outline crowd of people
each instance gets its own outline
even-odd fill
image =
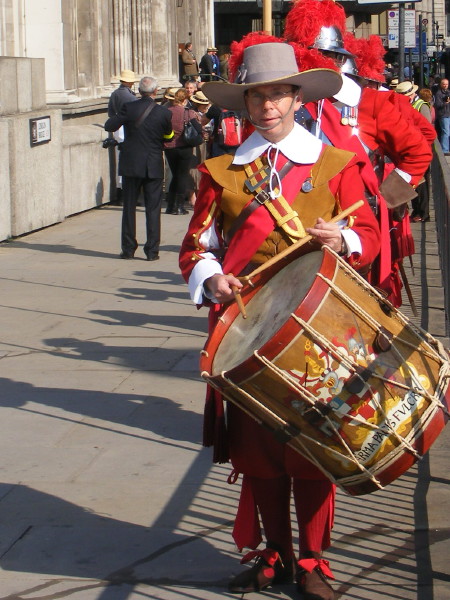
[[[378,36],[358,40],[346,31],[344,9],[332,0],[296,0],[287,18],[283,39],[257,31],[231,44],[231,53],[220,60],[214,47],[209,47],[198,64],[189,42],[180,53],[185,77],[183,86],[164,90],[162,103],[155,102],[158,86],[154,78],[144,77],[139,84],[140,99],[128,97],[125,89],[120,92],[127,103],[118,106],[117,98],[110,97],[114,112],[104,126],[109,133],[124,128],[118,170],[123,179],[122,258],[132,258],[138,245],[135,232],[135,210],[139,188],[143,186],[148,235],[144,250],[149,261],[158,257],[163,179],[166,187],[167,214],[184,215],[194,209],[180,253],[180,267],[195,305],[209,307],[211,332],[225,308],[242,286],[240,275],[272,258],[306,234],[313,236],[306,252],[328,245],[398,308],[402,303],[402,260],[415,252],[409,223],[429,220],[428,179],[437,125],[443,152],[449,154],[450,106],[447,79],[420,90],[413,80],[394,81],[383,60],[384,51]],[[235,475],[242,474],[242,490],[233,535],[238,547],[253,549],[241,562],[256,558],[255,564],[232,579],[228,590],[244,595],[295,578],[302,600],[333,600],[332,571],[322,555],[331,542],[336,487],[316,466],[277,440],[234,404],[225,407],[221,395],[208,387],[203,442],[214,447],[214,461],[232,463]],[[361,199],[363,204],[340,222],[329,222],[337,213]],[[290,504],[293,495],[299,536],[297,551],[293,541]],[[185,134],[189,122],[200,132],[200,142],[192,146]],[[265,547],[258,551],[264,533]]]

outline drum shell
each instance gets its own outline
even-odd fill
[[[390,483],[412,466],[432,445],[447,421],[447,415],[435,395],[447,406],[449,393],[448,382],[441,378],[442,369],[448,364],[448,357],[430,346],[431,336],[416,328],[349,268],[332,252],[325,250],[319,271],[305,294],[283,324],[265,343],[235,367],[216,374],[214,360],[220,355],[223,338],[241,317],[235,304],[228,306],[208,340],[201,361],[202,374],[209,383],[258,421],[272,429],[276,437],[310,459],[348,493],[355,495],[371,492]],[[382,380],[369,376],[363,391],[358,394],[350,393],[346,387],[356,371],[368,369],[378,372]],[[393,339],[394,350],[374,352],[374,341],[380,331],[389,332]],[[278,290],[277,275],[242,294],[247,307],[251,311],[252,300],[261,290],[262,285],[272,285]],[[417,380],[425,384],[424,395],[413,394],[407,389],[398,389],[397,384],[409,387]],[[392,421],[396,434],[385,432],[386,420]],[[327,387],[338,381],[340,388],[327,394]],[[315,364],[316,372],[313,378],[311,371]],[[350,341],[355,345],[352,356]],[[361,306],[363,316],[358,315]]]

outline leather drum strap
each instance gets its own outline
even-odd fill
[[[269,200],[270,198],[265,190],[268,184],[260,186],[260,191],[250,203],[242,211],[236,219],[226,234],[225,241],[228,245],[233,237],[236,233],[255,210]],[[278,174],[281,181],[294,166],[293,161],[287,161]]]

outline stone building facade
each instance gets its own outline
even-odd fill
[[[114,155],[101,147],[108,97],[117,84],[121,69],[132,69],[136,74],[136,82],[144,75],[156,76],[162,88],[177,85],[179,81],[179,44],[191,40],[199,58],[214,41],[212,23],[213,0],[47,0],[0,0],[0,151],[1,177],[0,186],[0,241],[58,222],[67,216],[99,205],[111,199]],[[51,126],[51,138],[43,144],[33,144],[30,140],[31,122],[46,117]]]

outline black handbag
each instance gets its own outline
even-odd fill
[[[199,123],[197,119],[193,118],[184,121],[184,125],[182,135],[182,140],[186,146],[195,147],[200,145],[204,141],[203,137],[201,124]]]

